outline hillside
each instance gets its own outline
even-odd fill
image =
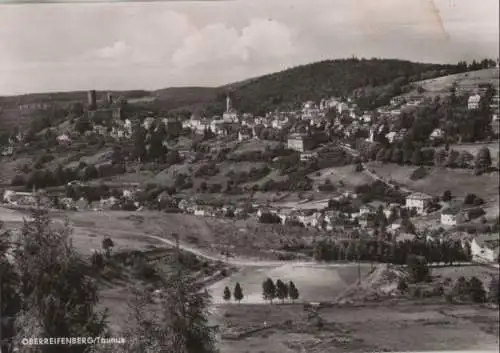
[[[354,89],[366,86],[378,86],[390,84],[397,80],[413,81],[427,77],[434,77],[454,69],[452,65],[440,65],[417,63],[407,61],[387,59],[344,59],[340,60],[331,60],[300,66],[244,82],[231,89],[233,97],[234,106],[243,111],[261,113],[279,108],[296,108],[298,103],[309,100],[317,100],[323,97],[350,95]],[[221,105],[222,101],[211,103],[216,106]]]
[[[430,77],[434,77],[451,72],[457,68],[452,65],[442,65],[415,63],[409,61],[378,59],[343,59],[324,61],[296,67],[282,71],[214,88],[206,87],[175,87],[151,91],[134,90],[128,91],[112,91],[113,95],[129,98],[154,97],[157,101],[148,104],[148,110],[169,111],[204,111],[209,115],[222,113],[225,103],[225,95],[230,91],[233,97],[234,106],[240,111],[260,114],[277,108],[296,107],[298,103],[307,100],[316,100],[323,97],[350,95],[354,89],[367,86],[382,86],[403,81],[414,81]],[[86,102],[87,97],[86,92],[82,91],[28,94],[17,96],[0,97],[0,106],[4,111],[0,116],[0,126],[11,128],[14,122],[28,121],[31,115],[17,113],[18,105],[39,102],[51,102],[68,103],[76,101]],[[98,91],[97,96],[100,100],[105,95],[105,91]]]

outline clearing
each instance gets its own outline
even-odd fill
[[[450,88],[456,83],[458,88],[463,86],[465,87],[480,84],[492,84],[498,91],[499,83],[499,71],[495,68],[488,69],[485,69],[468,72],[440,77],[419,82],[418,84],[422,86],[426,91],[436,93],[436,94],[449,93]]]
[[[450,190],[452,195],[460,198],[464,197],[469,193],[473,193],[484,199],[487,202],[498,203],[498,188],[499,184],[497,172],[476,176],[472,170],[458,169],[451,169],[435,167],[430,168],[429,173],[425,178],[414,181],[410,179],[410,174],[418,167],[412,166],[402,166],[395,164],[380,164],[373,162],[367,164],[367,169],[373,169],[376,174],[385,180],[393,180],[397,185],[405,186],[412,190],[429,194],[435,196],[441,196],[444,190]]]
[[[219,305],[216,309],[216,316],[222,332],[221,353],[267,352],[282,353],[295,353],[299,352],[318,353],[404,351],[483,350],[498,351],[498,311],[473,305],[465,312],[459,307],[444,304],[410,303],[403,304],[389,303],[378,303],[372,306],[350,307],[337,306],[318,310],[318,316],[310,314],[304,310],[302,305]]]

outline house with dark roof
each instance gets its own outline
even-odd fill
[[[455,207],[450,207],[445,209],[441,212],[441,216],[440,218],[441,224],[450,226],[454,226],[463,223],[467,221],[467,214],[460,209]]]

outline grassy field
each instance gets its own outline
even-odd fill
[[[339,187],[339,184],[343,184],[345,189],[352,189],[360,185],[372,183],[375,180],[365,173],[355,172],[353,165],[347,165],[347,166],[328,168],[322,169],[317,172],[312,173],[308,176],[317,184],[322,184],[325,180],[329,179],[336,187]]]
[[[301,352],[315,353],[346,352],[419,351],[444,350],[498,350],[498,311],[474,306],[466,309],[443,304],[401,304],[397,305],[390,303],[367,307],[339,307],[320,309],[319,314],[323,325],[318,325],[318,320],[310,318],[300,305],[221,305],[217,307],[216,318],[221,325],[222,336],[221,353],[268,352],[282,353]]]
[[[415,191],[423,192],[435,196],[441,196],[444,190],[450,190],[453,196],[460,198],[464,197],[469,193],[473,193],[490,202],[498,202],[498,188],[499,184],[498,173],[492,173],[479,176],[475,176],[472,170],[437,168],[431,168],[430,172],[425,178],[414,181],[410,179],[410,175],[416,168],[413,166],[402,166],[394,164],[386,164],[382,165],[375,163],[368,163],[367,167],[374,170],[376,174],[387,180],[391,179],[400,185],[405,186]]]
[[[280,142],[276,141],[262,140],[250,140],[240,143],[236,150],[235,149],[234,153],[247,153],[253,151],[265,151],[266,148],[274,149],[280,145]]]
[[[499,85],[499,78],[498,69],[494,68],[486,69],[451,75],[440,77],[419,82],[419,84],[427,91],[438,93],[443,93],[448,92],[452,85],[456,83],[458,87],[474,85],[481,83],[487,83],[491,84],[498,89]]]

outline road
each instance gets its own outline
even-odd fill
[[[392,184],[376,174],[370,171],[365,164],[361,162],[362,167],[364,172],[374,179],[382,182],[388,186],[393,189],[397,188],[402,191],[410,194],[414,192],[410,189],[397,185]],[[354,157],[359,157],[360,153],[356,150],[352,148],[345,144],[340,143],[339,146]]]
[[[315,261],[305,261],[285,260],[281,261],[275,260],[247,260],[231,258],[227,258],[224,256],[216,256],[207,254],[199,249],[185,244],[179,243],[179,248],[183,251],[188,252],[204,259],[216,262],[220,262],[237,267],[277,267],[286,265],[305,266],[312,267],[316,266],[336,268],[353,266],[355,263],[320,264]],[[149,234],[144,234],[146,236],[159,241],[171,247],[176,247],[176,240],[167,239],[160,236]],[[370,264],[361,264],[361,266],[370,266]]]

